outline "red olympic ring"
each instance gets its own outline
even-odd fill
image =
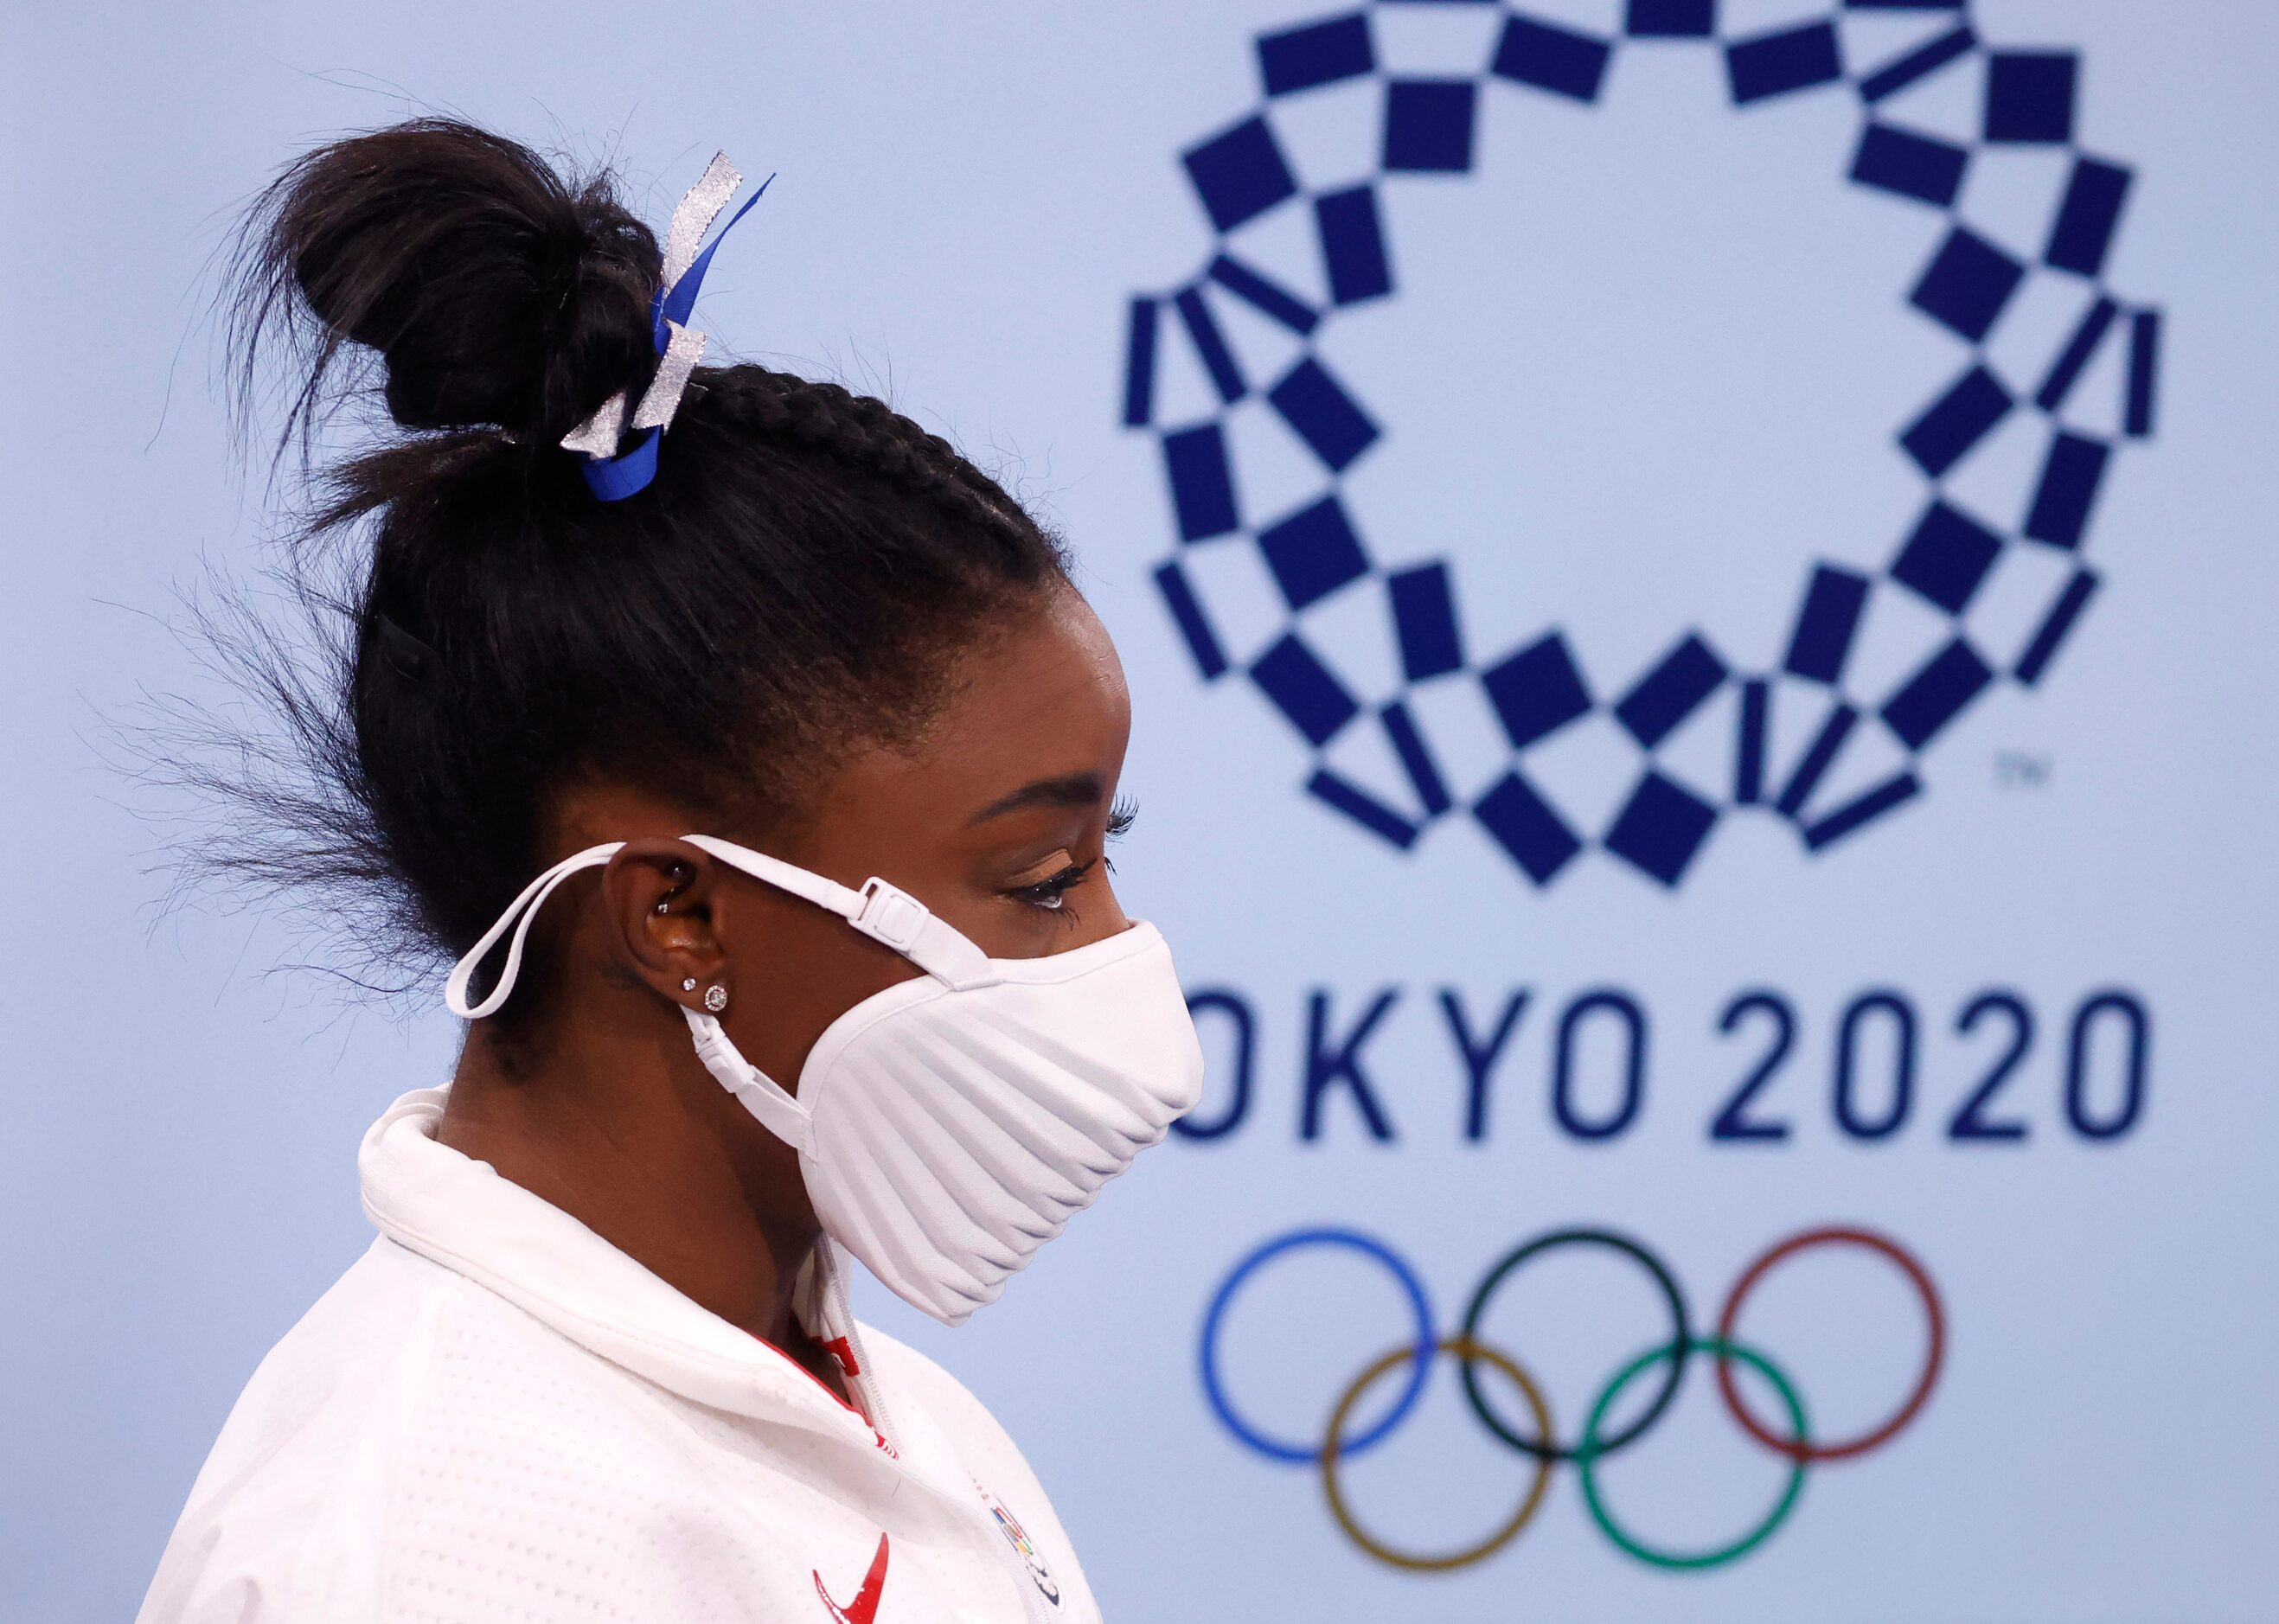
[[[1907,1427],[1926,1404],[1942,1367],[1945,1350],[1945,1320],[1940,1298],[1927,1272],[1911,1254],[1885,1237],[1863,1229],[1833,1226],[1803,1231],[1777,1244],[1750,1266],[1735,1283],[1718,1321],[1719,1343],[1731,1342],[1745,1298],[1776,1264],[1797,1252],[1824,1245],[1856,1245],[1879,1253],[1899,1267],[1913,1283],[1926,1309],[1930,1333],[1928,1356],[1922,1374],[1901,1407],[1882,1424],[1856,1438],[1829,1443],[1812,1443],[1778,1437],[1749,1412],[1734,1383],[1730,1360],[1721,1353],[1716,1360],[1717,1381],[1727,1407],[1739,1424],[1759,1443],[1798,1462],[1826,1462],[1855,1457],[1874,1450]]]

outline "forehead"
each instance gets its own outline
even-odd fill
[[[948,815],[959,822],[1005,795],[1039,779],[1089,773],[1111,787],[1120,770],[1130,724],[1129,693],[1113,643],[1095,615],[1073,589],[1055,589],[1033,609],[1009,620],[954,657],[944,673],[948,690],[940,709],[919,738],[901,748],[867,747],[847,761],[825,798],[825,816],[860,816],[871,809],[924,810],[935,822]]]
[[[1129,697],[1120,661],[1103,625],[1073,588],[1051,592],[1036,612],[1010,623],[957,656],[948,672],[953,690],[927,734],[932,753],[948,755],[963,750],[1022,749],[1041,734],[1073,730],[1120,739],[1129,725]]]

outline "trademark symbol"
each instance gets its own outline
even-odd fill
[[[2006,789],[2037,789],[2046,787],[2052,776],[2053,763],[2049,755],[2015,748],[2006,748],[1994,753],[1993,766],[1995,781],[1999,787]]]

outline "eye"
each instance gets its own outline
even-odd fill
[[[1043,880],[1016,889],[1011,894],[1027,904],[1052,912],[1064,911],[1068,905],[1067,892],[1083,881],[1093,866],[1090,862],[1081,864],[1072,863]]]

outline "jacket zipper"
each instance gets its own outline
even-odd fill
[[[862,1343],[843,1273],[835,1252],[826,1252],[824,1258],[831,1309],[839,1324],[834,1329],[845,1337],[856,1369],[849,1379],[856,1384],[871,1428],[884,1439],[898,1467],[916,1476],[903,1458],[902,1439],[875,1380],[872,1365]],[[1011,1573],[1027,1619],[1033,1624],[1055,1624],[1062,1613],[1049,1602],[990,1508],[988,1490],[968,1471],[967,1477],[975,1493],[971,1511],[975,1521],[984,1526],[988,1542]]]
[[[902,1459],[902,1441],[893,1416],[876,1383],[868,1353],[862,1344],[844,1275],[831,1241],[821,1243],[825,1249],[820,1261],[825,1271],[830,1308],[838,1323],[834,1329],[846,1341],[855,1369],[848,1378],[856,1388],[867,1421],[884,1441],[897,1462]]]

